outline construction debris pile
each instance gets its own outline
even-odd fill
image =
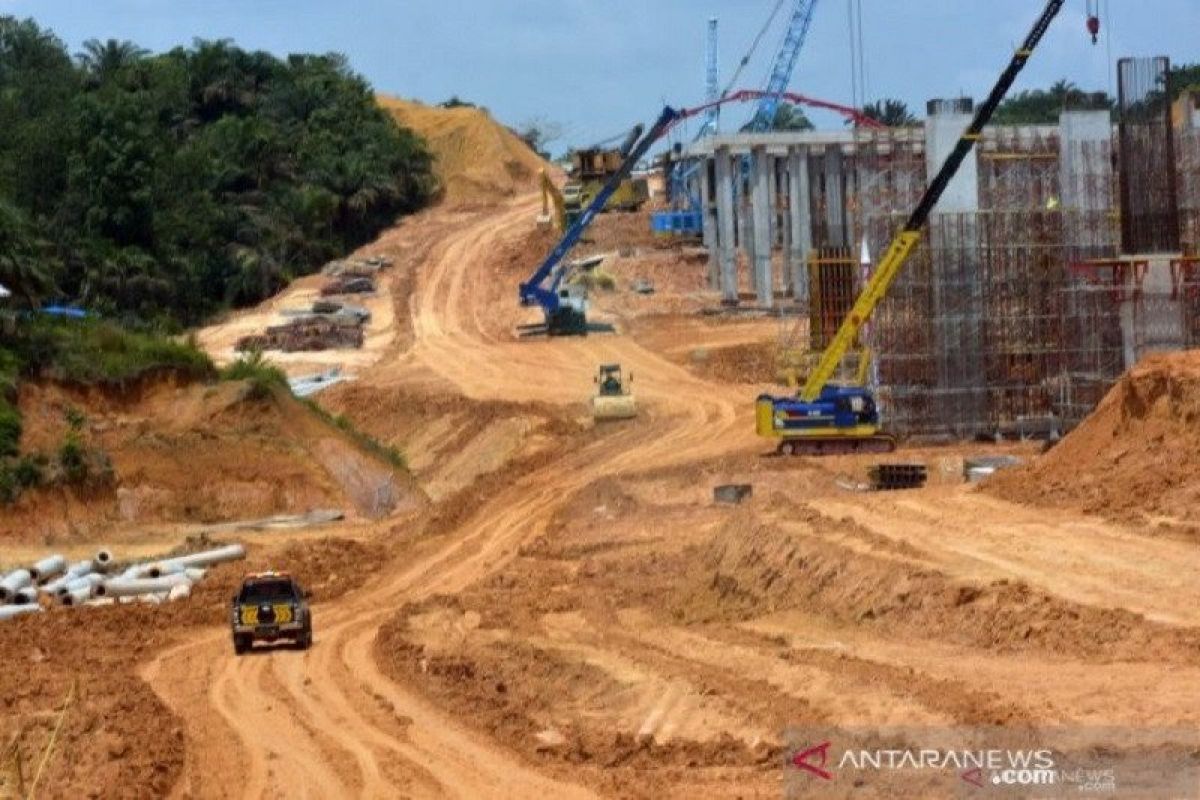
[[[321,299],[314,301],[309,309],[284,313],[296,317],[282,324],[268,327],[264,333],[245,336],[238,340],[234,348],[240,352],[275,350],[285,352],[320,351],[331,349],[357,349],[362,347],[365,339],[364,327],[372,315],[366,308],[345,302],[342,298],[347,295],[373,294],[376,290],[376,278],[379,273],[393,264],[392,259],[382,256],[373,256],[365,258],[339,260],[328,263],[322,272],[329,278],[320,290]]]
[[[61,554],[48,556],[27,567],[14,569],[0,578],[0,620],[25,614],[43,612],[49,605],[57,603],[63,606],[100,605],[135,602],[157,604],[189,597],[193,584],[204,578],[207,567],[245,558],[245,548],[238,543],[215,549],[131,565],[118,571],[111,552],[101,549],[92,559],[71,563]]]
[[[237,342],[236,349],[243,352],[277,350],[285,352],[316,351],[331,349],[362,348],[364,335],[362,323],[353,318],[320,315],[299,318],[280,325],[268,327],[264,334],[256,334],[243,337]]]

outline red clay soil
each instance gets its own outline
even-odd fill
[[[704,349],[691,360],[694,371],[705,378],[731,383],[761,383],[766,379],[773,377],[777,370],[776,355],[777,345],[773,342],[752,342],[711,349]]]
[[[170,522],[209,523],[334,507],[371,515],[376,498],[387,497],[399,508],[421,500],[411,478],[359,447],[346,435],[281,393],[257,397],[246,383],[190,384],[161,379],[122,388],[74,387],[43,383],[22,384],[19,401],[25,424],[21,450],[54,453],[60,445],[67,428],[66,418],[69,408],[83,413],[85,441],[107,453],[116,476],[114,486],[84,493],[60,487],[27,492],[1,516],[0,535],[7,541],[71,541],[145,523]]]
[[[434,169],[440,183],[445,204],[453,206],[487,205],[536,187],[540,170],[549,166],[510,130],[496,121],[485,109],[472,107],[446,108],[425,105],[418,102],[380,95],[376,101],[400,124],[411,129],[425,139],[434,157]]]
[[[1130,519],[1154,515],[1192,521],[1200,519],[1200,353],[1187,352],[1149,356],[1141,361],[1116,384],[1088,418],[1051,450],[1028,465],[999,473],[985,483],[984,490],[1014,502],[1075,508],[1091,513]]]
[[[312,592],[318,616],[321,602],[332,600],[360,585],[385,562],[383,547],[344,539],[320,539],[273,549],[253,548],[245,561],[214,567],[186,600],[160,606],[137,604],[92,608],[51,608],[43,614],[9,620],[0,625],[0,649],[9,668],[0,671],[0,741],[6,745],[17,736],[26,778],[30,777],[51,734],[60,707],[74,680],[79,680],[77,697],[67,711],[63,728],[38,788],[38,797],[138,798],[167,796],[183,765],[184,743],[180,722],[136,673],[145,658],[199,627],[224,624],[226,603],[246,571],[270,568],[289,570]]]

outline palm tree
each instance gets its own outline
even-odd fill
[[[98,84],[103,82],[147,56],[149,51],[128,40],[109,39],[103,42],[93,38],[84,42],[82,51],[76,56],[91,80]]]
[[[9,203],[0,200],[0,282],[18,302],[34,307],[53,289],[53,284],[42,244],[37,239],[23,215]]]
[[[863,105],[862,114],[889,127],[902,127],[915,125],[919,122],[903,101],[891,98],[886,98]]]
[[[775,116],[772,122],[766,129],[773,131],[793,131],[814,130],[814,125],[807,117],[803,109],[793,104],[786,102],[781,102],[777,104]],[[742,131],[752,130],[759,119],[757,112],[755,117],[743,126]]]

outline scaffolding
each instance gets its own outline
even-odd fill
[[[1178,155],[1178,190],[1182,245],[1185,252],[1192,255],[1200,255],[1200,128],[1193,128],[1190,124],[1175,132]]]
[[[994,126],[986,130],[977,152],[978,208],[933,214],[923,237],[834,380],[867,379],[874,389],[889,430],[911,437],[1051,436],[1065,432],[1087,416],[1128,366],[1148,352],[1200,346],[1200,128],[1189,115],[1176,131],[1163,127],[1165,59],[1123,63],[1122,125],[1116,138],[1106,113],[1078,112],[1059,125]],[[901,128],[858,133],[837,145],[820,142],[807,149],[808,195],[813,247],[808,257],[806,305],[781,324],[781,363],[790,383],[804,376],[829,343],[868,277],[871,266],[894,238],[929,179],[924,130]]]
[[[1177,252],[1180,248],[1180,222],[1176,183],[1176,165],[1170,103],[1170,63],[1166,57],[1121,59],[1118,63],[1120,122],[1121,221],[1123,251],[1132,254]]]
[[[1077,423],[1123,370],[1120,310],[1107,289],[1073,276],[1062,234],[1068,214],[1043,210],[941,214],[932,218],[927,243],[916,251],[877,314],[871,341],[878,361],[878,395],[890,429],[907,436],[962,436],[1053,435]]]

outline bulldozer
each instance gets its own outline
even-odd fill
[[[593,419],[598,422],[630,419],[637,416],[636,402],[630,387],[633,378],[632,374],[625,376],[619,364],[605,364],[600,366],[594,379],[596,391],[592,399]]]

